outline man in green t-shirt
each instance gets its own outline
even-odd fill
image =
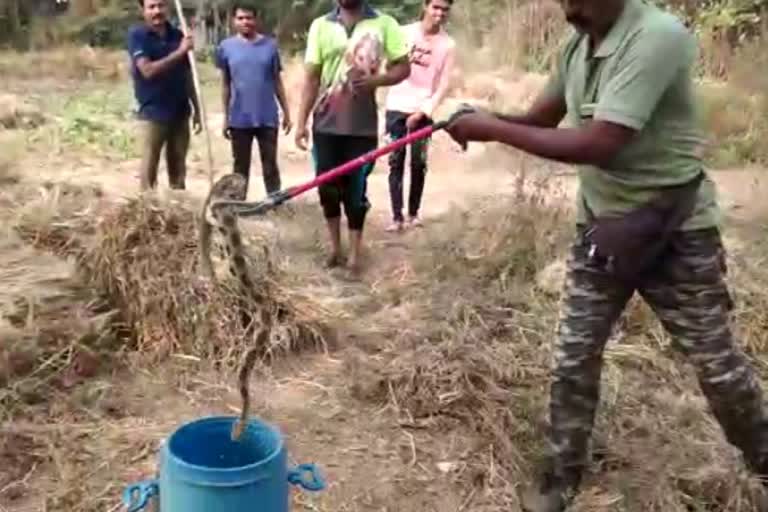
[[[329,13],[314,20],[310,26],[305,57],[306,75],[295,137],[298,147],[306,150],[309,133],[307,125],[309,114],[313,109],[313,156],[316,173],[319,175],[375,149],[378,142],[378,112],[375,94],[377,88],[394,85],[406,79],[410,73],[407,39],[395,19],[370,7],[367,2],[360,0],[337,0],[337,6]],[[318,189],[332,244],[328,267],[342,265],[340,227],[342,205],[348,221],[350,240],[349,267],[355,277],[359,276],[362,233],[365,217],[369,207],[366,195],[366,180],[373,166],[367,165]]]
[[[727,318],[732,305],[724,279],[725,266],[714,183],[703,173],[700,149],[703,139],[698,127],[693,77],[698,48],[695,38],[676,17],[643,0],[560,0],[568,21],[577,29],[560,54],[557,68],[542,94],[527,113],[519,116],[465,115],[448,128],[455,141],[498,141],[543,158],[578,165],[580,185],[577,220],[579,236],[571,249],[558,337],[553,350],[553,369],[550,402],[550,459],[540,483],[523,497],[527,510],[554,512],[563,510],[580,484],[599,395],[603,350],[614,324],[636,290],[651,307],[675,341],[674,345],[695,365],[700,386],[728,441],[741,450],[750,469],[760,475],[768,474],[768,419],[759,382],[747,359],[735,342]],[[639,208],[670,193],[675,184],[691,188],[690,201],[670,201],[681,222],[669,221],[669,241],[644,270],[632,276],[616,270],[633,257],[632,251],[620,250],[637,243],[638,252],[654,245],[655,238],[663,241],[665,231],[646,229],[667,214],[668,210]],[[613,224],[620,226],[608,237],[597,236]],[[568,127],[558,127],[564,119]]]

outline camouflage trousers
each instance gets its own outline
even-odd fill
[[[718,229],[676,233],[664,257],[636,289],[622,284],[610,276],[599,263],[589,259],[588,248],[580,236],[571,249],[557,342],[554,348],[550,402],[550,422],[551,476],[578,487],[587,457],[588,444],[599,399],[603,350],[614,325],[635,291],[648,303],[674,341],[674,345],[695,367],[700,386],[728,441],[741,450],[750,469],[764,475],[768,469],[768,420],[760,386],[752,367],[733,339],[728,317],[732,305],[728,289],[723,279],[726,272],[724,252]]]

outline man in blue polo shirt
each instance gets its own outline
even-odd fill
[[[190,136],[189,117],[194,106],[193,122],[195,133],[199,133],[201,125],[197,98],[194,89],[187,55],[193,48],[193,39],[168,23],[168,6],[166,0],[138,0],[145,22],[131,28],[128,37],[128,50],[131,57],[135,96],[138,103],[138,116],[143,124],[143,154],[141,168],[141,191],[156,188],[158,164],[161,152],[165,146],[169,183],[171,189],[185,189],[186,161]]]
[[[284,86],[281,75],[282,67],[278,47],[274,39],[258,32],[257,14],[253,3],[246,0],[232,3],[234,24],[237,34],[222,41],[216,51],[216,65],[222,70],[222,96],[225,115],[224,136],[231,141],[235,173],[242,175],[248,184],[250,173],[253,139],[258,141],[264,185],[268,195],[281,189],[280,174],[277,159],[279,117],[278,100],[283,113],[282,126],[286,134],[290,132],[291,120]]]

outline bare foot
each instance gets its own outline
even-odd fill
[[[339,254],[331,254],[327,259],[325,263],[325,268],[331,269],[339,267],[344,266],[344,261],[343,257]]]
[[[387,232],[402,232],[404,229],[404,223],[402,222],[394,222],[388,226],[385,230]]]
[[[358,262],[351,262],[348,267],[347,275],[347,279],[354,281],[360,281],[362,278],[362,265]]]

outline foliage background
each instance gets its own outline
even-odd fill
[[[97,46],[120,46],[123,42],[122,34],[127,26],[138,18],[136,0],[69,0],[69,9],[65,15],[60,14],[62,9],[56,0],[0,0],[0,44],[22,47],[41,46],[68,39]],[[729,46],[737,46],[758,33],[763,25],[768,0],[653,0],[680,14],[698,31],[708,35],[716,32]],[[266,27],[287,44],[301,41],[311,20],[331,7],[333,0],[260,0],[254,3],[260,10]],[[546,3],[534,0],[457,0],[456,6],[462,13],[463,27],[469,27],[475,38],[493,27],[500,14],[518,10],[535,9],[537,4]],[[372,0],[372,4],[395,16],[401,22],[417,17],[422,0]],[[224,10],[229,7],[229,0],[206,0],[204,4],[210,8],[215,5]],[[192,9],[204,2],[198,0],[183,0]]]
[[[722,167],[752,163],[768,163],[768,93],[768,43],[765,16],[768,0],[650,0],[681,16],[697,34],[700,46],[699,77],[703,122],[713,141],[707,152],[708,163]],[[466,84],[493,92],[479,94],[496,108],[507,110],[519,107],[505,104],[504,87],[523,73],[544,74],[550,69],[562,41],[570,31],[555,0],[456,0],[449,30],[458,39],[461,67],[456,77],[459,90]],[[128,26],[140,19],[136,0],[70,0],[67,11],[57,7],[56,0],[0,0],[0,47],[45,51],[19,53],[19,65],[23,68],[30,55],[55,52],[56,48],[69,47],[82,49],[82,45],[123,50]],[[252,3],[260,12],[265,30],[280,39],[281,50],[287,58],[302,50],[307,29],[313,19],[330,9],[336,0],[256,0]],[[201,13],[218,26],[218,33],[211,41],[227,35],[230,0],[182,0],[189,16],[194,16],[202,2],[208,8]],[[423,0],[370,0],[371,4],[393,15],[401,22],[416,20]],[[198,43],[197,57],[207,61],[212,48]]]

